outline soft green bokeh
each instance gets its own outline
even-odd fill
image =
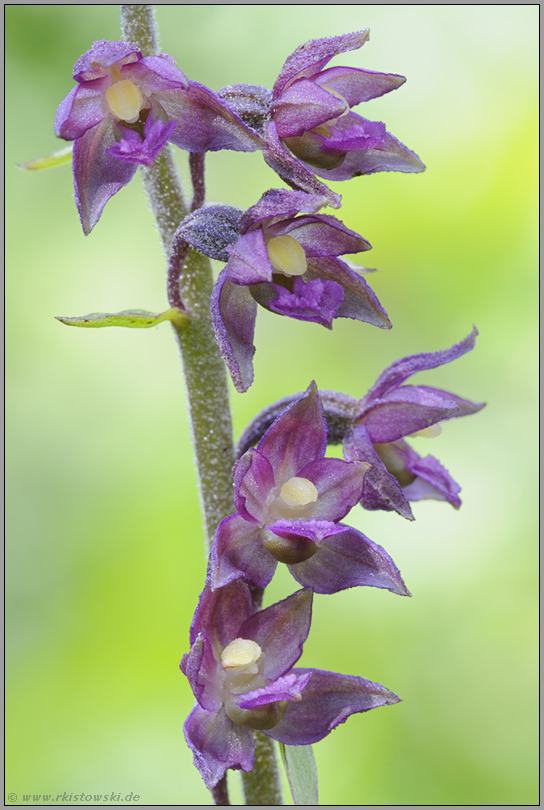
[[[375,245],[364,262],[383,271],[370,279],[395,326],[389,333],[350,321],[336,323],[333,332],[259,311],[255,384],[246,395],[231,397],[237,433],[266,404],[302,389],[315,377],[319,386],[361,396],[385,365],[404,354],[446,348],[479,326],[478,349],[451,365],[420,376],[422,381],[489,404],[480,415],[447,423],[441,437],[416,449],[437,455],[464,487],[461,512],[437,501],[416,504],[414,525],[394,515],[353,510],[350,521],[390,551],[415,597],[410,600],[370,588],[317,597],[303,664],[361,675],[383,683],[403,697],[403,704],[354,717],[315,747],[323,805],[537,805],[536,514],[537,183],[537,5],[319,5],[162,5],[157,9],[163,47],[189,76],[215,89],[238,81],[271,86],[286,56],[305,40],[371,27],[370,43],[334,63],[406,74],[409,82],[398,91],[364,106],[363,115],[382,121],[428,164],[424,175],[379,174],[335,186],[344,195],[343,220]],[[75,209],[70,168],[23,174],[13,166],[59,149],[52,130],[55,108],[72,87],[71,66],[94,40],[119,38],[117,5],[7,5],[7,135],[8,547],[7,791],[19,794],[136,792],[144,804],[207,804],[210,800],[183,740],[182,724],[193,703],[190,689],[177,669],[205,571],[201,522],[182,380],[169,324],[148,330],[69,330],[52,317],[131,309],[165,310],[164,262],[138,177],[110,201],[92,236],[83,237]],[[209,199],[249,207],[267,187],[281,184],[258,154],[217,153],[208,158]],[[294,591],[294,582],[283,570],[271,585],[269,601]]]

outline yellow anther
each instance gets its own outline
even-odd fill
[[[267,245],[268,254],[271,262],[275,269],[281,273],[288,276],[301,276],[306,272],[307,268],[306,256],[304,250],[298,241],[289,235],[282,235],[271,238]]]
[[[289,506],[305,506],[318,500],[318,490],[312,482],[305,478],[293,477],[282,485],[280,492],[280,497],[283,502]]]
[[[257,671],[256,664],[262,653],[260,646],[255,642],[247,639],[237,638],[224,648],[221,655],[221,661],[222,665],[225,669],[254,668],[255,673]]]
[[[110,110],[116,117],[124,121],[131,123],[135,122],[138,118],[143,104],[143,96],[139,88],[131,80],[122,80],[113,84],[107,89],[105,94],[107,103]]]
[[[432,438],[436,437],[441,434],[442,430],[441,426],[437,423],[428,427],[415,432],[409,435],[413,437],[419,437]]]

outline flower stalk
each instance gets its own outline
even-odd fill
[[[173,325],[180,349],[185,378],[206,531],[206,552],[208,556],[218,523],[233,511],[232,472],[234,452],[226,370],[213,331],[209,305],[213,284],[210,260],[191,249],[183,266],[179,268],[178,282],[179,298],[190,317],[183,326]],[[166,146],[152,166],[142,168],[144,185],[166,254],[170,254],[176,229],[187,214],[188,210],[170,151]],[[246,791],[246,804],[281,804],[278,774],[272,740],[259,740],[258,754]],[[121,9],[122,32],[125,39],[134,43],[146,56],[155,54],[158,39],[151,5],[123,5]],[[203,159],[199,156],[191,160],[195,200],[202,204],[204,195]],[[229,804],[226,780],[221,790],[211,793],[216,803]],[[169,283],[172,291],[173,277],[169,275]]]

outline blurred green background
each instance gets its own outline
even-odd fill
[[[416,503],[413,525],[392,514],[353,511],[349,521],[390,551],[414,596],[409,600],[370,588],[315,598],[314,621],[301,663],[378,680],[404,698],[400,705],[353,717],[315,747],[322,805],[537,805],[537,486],[536,467],[537,233],[537,5],[160,5],[157,14],[163,46],[187,75],[213,89],[239,82],[272,85],[287,54],[309,39],[371,27],[371,42],[334,62],[407,75],[401,90],[357,108],[366,117],[382,121],[428,165],[423,175],[379,174],[334,186],[345,197],[341,217],[375,246],[363,262],[382,271],[370,280],[395,325],[389,333],[355,322],[337,321],[333,331],[258,311],[256,381],[248,394],[231,396],[237,434],[263,406],[310,384],[361,396],[385,366],[405,354],[447,348],[477,325],[481,334],[474,353],[416,379],[489,404],[481,414],[448,423],[440,437],[415,448],[438,456],[462,485],[463,508],[457,513],[443,502]],[[14,166],[59,148],[53,133],[54,110],[72,87],[71,66],[95,39],[119,39],[117,5],[7,5],[7,224],[8,528],[7,791],[19,794],[134,792],[146,805],[211,803],[183,740],[182,725],[193,698],[177,664],[188,645],[188,627],[205,575],[201,521],[180,366],[168,324],[149,330],[74,330],[61,325],[53,316],[135,308],[165,309],[164,261],[138,177],[109,202],[98,226],[88,239],[80,232],[69,167],[31,174]],[[223,152],[208,157],[208,199],[249,207],[268,187],[282,185],[260,156]],[[295,590],[293,580],[282,571],[269,589],[269,603]],[[238,774],[230,778],[234,802],[241,803]],[[175,155],[186,177],[186,155]]]

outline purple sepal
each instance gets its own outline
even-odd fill
[[[295,476],[312,460],[324,457],[327,443],[327,428],[315,383],[312,383],[303,397],[286,408],[264,435],[257,448],[270,462],[273,468],[276,482],[284,482]]]
[[[362,400],[363,406],[377,398],[381,398],[390,391],[400,385],[415,373],[432,369],[453,361],[470,351],[474,348],[478,331],[475,326],[472,332],[463,340],[446,350],[418,354],[405,357],[394,362],[381,374]]]
[[[190,82],[189,90],[181,92],[156,92],[154,98],[159,102],[169,119],[177,121],[177,126],[171,137],[171,141],[181,148],[193,152],[215,151],[225,149],[237,151],[253,151],[264,148],[265,143],[255,130],[247,126],[237,114],[211,90],[196,82]]]
[[[273,89],[274,98],[277,99],[288,83],[297,78],[312,76],[317,73],[336,55],[361,48],[369,37],[369,28],[358,32],[327,38],[312,40],[298,47],[287,59],[282,68]]]
[[[269,737],[289,745],[308,745],[319,741],[329,734],[335,727],[344,722],[351,714],[368,711],[376,707],[395,704],[401,700],[396,695],[381,685],[360,677],[345,675],[314,669],[297,668],[292,671],[298,674],[312,674],[302,693],[302,700],[289,703],[283,717],[276,726],[263,732]]]
[[[317,84],[337,93],[345,99],[350,108],[359,104],[381,96],[396,89],[406,82],[405,77],[395,74],[380,73],[352,67],[332,67],[321,71],[313,80]]]
[[[275,235],[287,234],[296,239],[303,248],[307,258],[326,257],[334,257],[347,253],[357,253],[371,249],[370,243],[354,231],[349,230],[340,220],[332,216],[323,214],[314,214],[312,215],[303,215],[291,220],[287,219],[276,224],[267,225],[267,231]],[[286,192],[295,195],[298,192]]]
[[[416,476],[415,480],[404,488],[404,495],[411,500],[435,499],[447,501],[456,508],[461,507],[461,500],[458,495],[461,488],[453,479],[448,472],[437,459],[430,455],[421,458],[415,451],[403,442],[398,442],[406,447],[407,452],[406,467],[407,471]]]
[[[90,129],[81,137],[75,141],[73,153],[73,171],[76,203],[84,233],[88,235],[98,221],[107,201],[132,179],[136,171],[136,165],[121,161],[108,154],[108,150],[115,142],[114,130],[118,128],[110,118],[105,118],[101,123]]]
[[[212,205],[197,209],[186,217],[178,228],[177,233],[189,244],[205,255],[225,262],[229,261],[229,254],[226,250],[227,246],[237,241],[240,237],[239,228],[242,211],[234,206],[218,205]]]
[[[362,533],[350,527],[339,524],[337,528],[342,530],[329,535],[322,541],[318,552],[308,560],[289,566],[291,573],[301,585],[311,588],[318,593],[333,594],[350,587],[361,586],[368,586],[386,589],[399,595],[410,596],[397,567],[382,547],[374,543]]]
[[[447,398],[447,392],[437,392],[432,389],[406,385],[392,391],[380,399],[376,399],[363,410],[361,416],[372,443],[385,443],[394,441],[456,415],[459,408],[457,402],[452,398]]]
[[[94,42],[92,48],[79,58],[74,66],[73,73],[74,80],[81,83],[108,76],[108,68],[117,63],[120,67],[130,63],[134,63],[142,59],[142,54],[135,45],[122,41],[110,41],[103,40]]]
[[[247,287],[230,282],[226,269],[219,274],[211,296],[211,313],[214,331],[221,353],[231,375],[234,385],[239,392],[246,392],[253,380],[253,365],[252,360],[255,350],[253,343],[257,305]]]
[[[173,120],[166,124],[159,120],[153,122],[149,114],[144,127],[144,136],[143,141],[139,134],[133,130],[118,125],[124,136],[122,140],[106,150],[108,154],[124,162],[152,166],[156,158],[169,139],[176,125]]]
[[[256,587],[263,588],[267,586],[271,580],[278,562],[262,544],[260,527],[245,520],[237,514],[228,517],[221,521],[217,530],[210,559],[210,568],[211,582],[214,589],[219,589],[236,580],[243,579]]]
[[[195,766],[199,771],[208,789],[213,789],[229,768],[249,771],[253,768],[254,752],[253,734],[251,730],[233,723],[222,708],[215,712],[208,712],[197,705],[188,717],[184,726],[184,732],[187,743],[193,754]]]
[[[191,624],[190,635],[190,642],[192,646],[201,634],[206,638],[213,638],[219,650],[227,646],[235,637],[240,627],[252,614],[252,608],[251,595],[247,586],[241,582],[235,582],[220,591],[213,591],[208,581],[199,598],[199,602]]]
[[[395,511],[403,517],[409,520],[415,520],[411,508],[397,480],[387,470],[377,454],[363,424],[356,424],[345,436],[343,448],[345,458],[351,461],[364,461],[371,465],[364,479],[361,506],[370,511],[380,510],[389,511]]]
[[[309,279],[316,278],[334,281],[341,285],[344,293],[343,299],[336,313],[336,317],[346,317],[362,321],[378,327],[388,329],[392,326],[386,312],[366,280],[348,267],[342,260],[337,258],[324,257],[310,260],[305,277]]]
[[[327,196],[283,189],[269,189],[261,197],[257,203],[252,206],[242,215],[240,223],[240,232],[245,233],[251,228],[259,224],[264,224],[272,226],[279,222],[290,221],[300,213],[315,214],[327,204]]]
[[[302,655],[302,649],[310,629],[313,595],[311,589],[302,589],[283,600],[267,608],[256,613],[244,622],[239,632],[239,637],[252,640],[259,644],[264,653],[264,674],[266,678],[274,680],[287,674]]]
[[[343,300],[344,294],[342,287],[334,281],[324,281],[318,277],[305,282],[300,276],[293,278],[293,287],[292,292],[281,285],[273,283],[269,285],[276,291],[276,297],[268,303],[269,309],[281,315],[285,315],[299,320],[317,323],[331,329],[333,321]]]
[[[236,695],[233,695],[238,706],[243,709],[250,709],[269,704],[270,703],[280,701],[300,701],[302,698],[302,691],[311,677],[311,673],[307,673],[300,675],[292,673],[288,675],[270,683],[265,687],[260,688],[253,691],[239,696],[236,701]]]

